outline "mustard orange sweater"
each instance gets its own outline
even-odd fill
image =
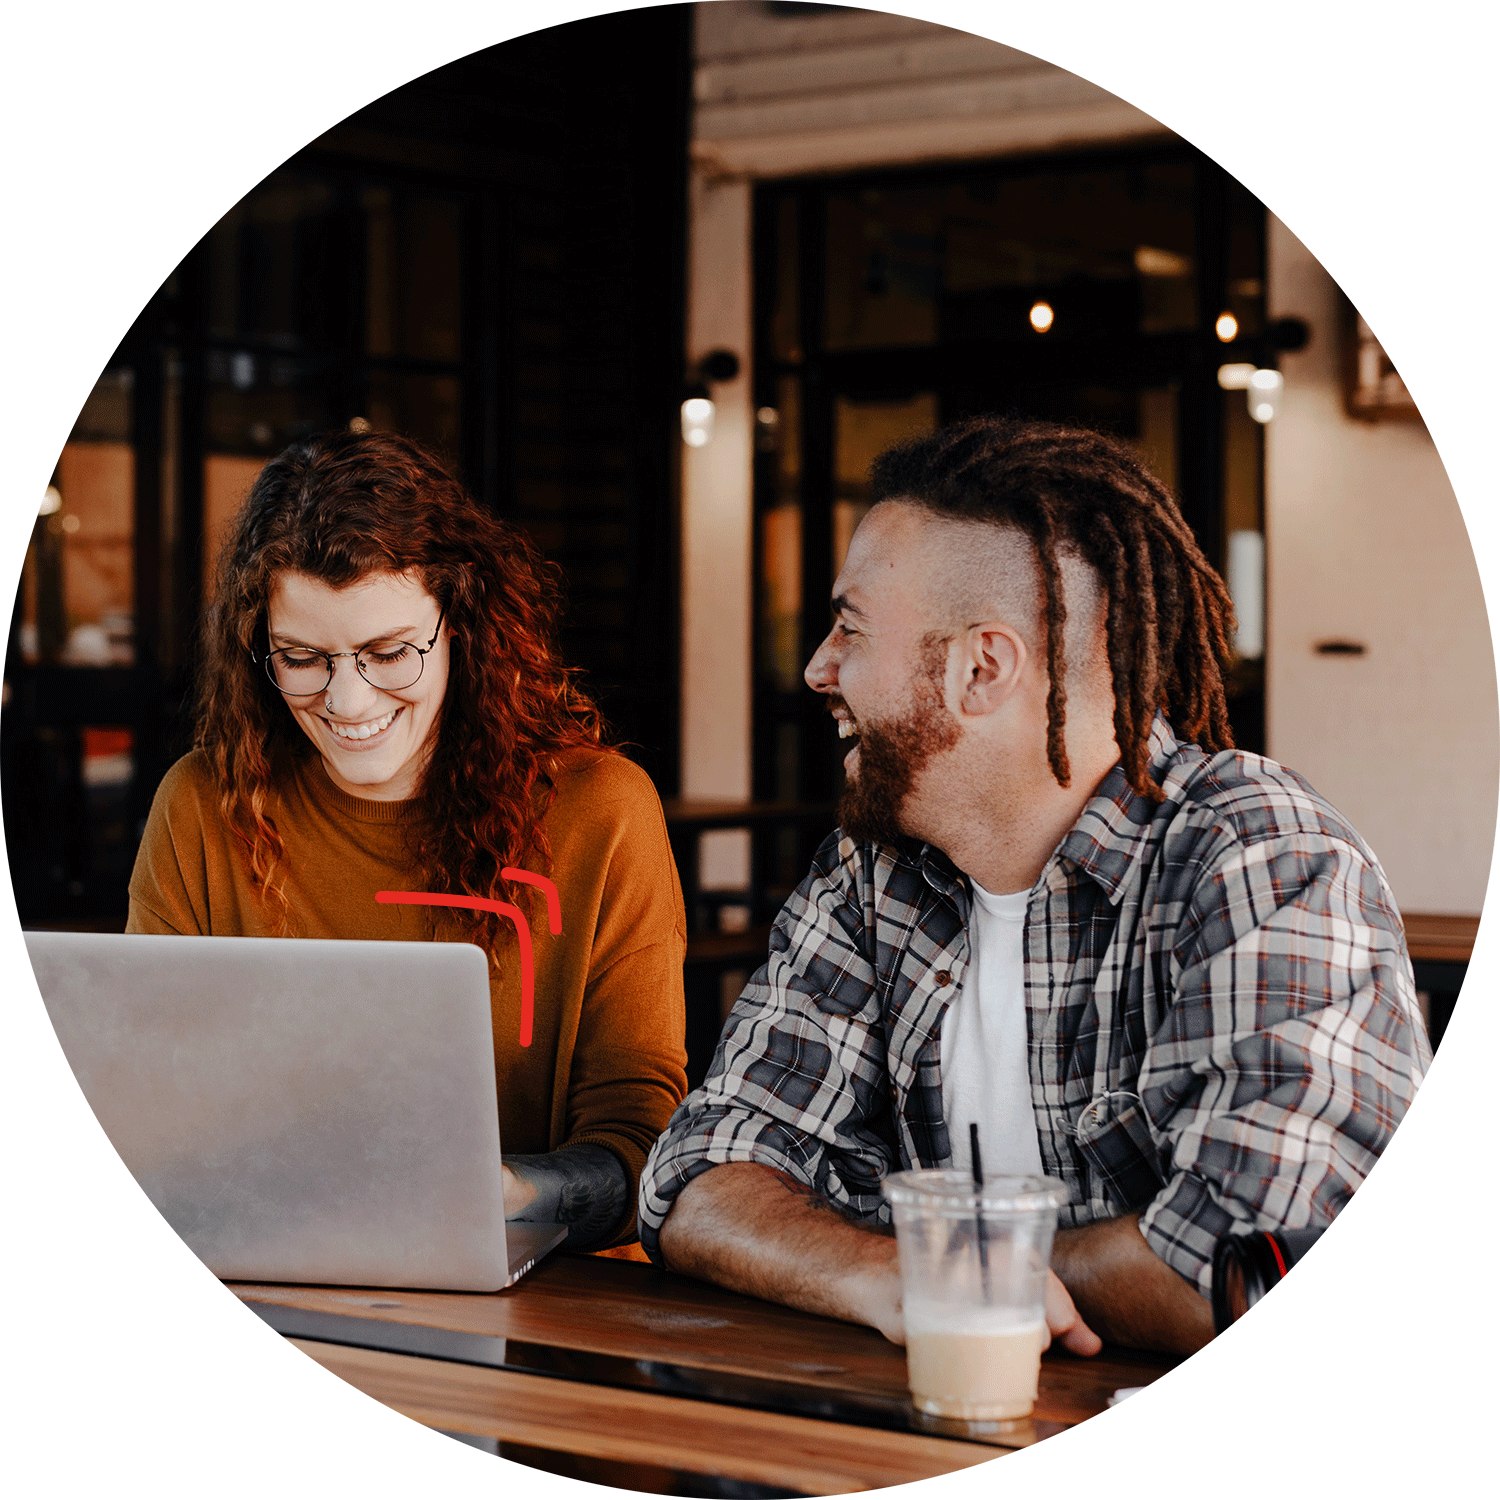
[[[596,1142],[619,1156],[629,1176],[632,1205],[646,1154],[686,1090],[682,964],[686,944],[683,900],[658,798],[646,774],[620,755],[579,751],[565,758],[544,826],[554,857],[550,873],[561,898],[562,935],[550,934],[544,903],[538,898],[531,919],[535,977],[533,1040],[520,1047],[520,963],[515,941],[506,942],[490,977],[502,1148],[506,1154],[542,1153],[573,1143]],[[375,903],[377,890],[423,890],[405,845],[415,804],[358,799],[336,788],[312,751],[298,755],[275,787],[267,809],[283,840],[292,935],[312,938],[424,940],[432,936],[433,910]],[[156,794],[130,884],[129,932],[277,936],[279,913],[259,898],[241,845],[224,824],[208,759],[195,751],[170,768]],[[464,932],[444,924],[442,937],[465,941]]]

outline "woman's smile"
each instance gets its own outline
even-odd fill
[[[360,751],[374,748],[387,740],[389,731],[404,711],[404,707],[398,707],[377,718],[357,723],[337,722],[324,716],[319,716],[338,743],[338,749]]]

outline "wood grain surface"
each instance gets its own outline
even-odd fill
[[[1479,924],[1479,917],[1438,914],[1402,913],[1409,955],[1415,961],[1468,963]]]
[[[584,1256],[556,1255],[504,1292],[489,1294],[238,1284],[232,1289],[248,1300],[472,1333],[696,1369],[724,1371],[798,1386],[907,1399],[905,1352],[871,1329],[798,1312],[644,1265]],[[1043,1434],[1102,1412],[1116,1388],[1145,1385],[1176,1363],[1168,1357],[1108,1348],[1093,1360],[1050,1351],[1043,1359],[1035,1420]]]
[[[633,1391],[621,1391],[512,1372],[295,1339],[293,1343],[328,1370],[388,1406],[426,1425],[624,1463],[641,1463],[819,1494],[837,1494],[911,1481],[974,1466],[996,1456],[996,1450],[967,1442],[878,1430]]]

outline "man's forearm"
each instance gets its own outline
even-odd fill
[[[905,1343],[900,1278],[895,1239],[889,1233],[847,1218],[825,1198],[783,1172],[752,1163],[734,1163],[715,1167],[695,1178],[680,1193],[660,1232],[660,1248],[670,1268],[758,1297],[824,1315],[870,1324],[894,1342]],[[1098,1352],[1101,1343],[1073,1305],[1060,1281],[1049,1271],[1045,1293],[1047,1321],[1053,1337],[1074,1353],[1087,1356]]]
[[[1214,1335],[1211,1304],[1152,1251],[1141,1232],[1138,1215],[1133,1215],[1057,1231],[1051,1265],[1068,1289],[1083,1319],[1107,1341],[1139,1348],[1186,1354],[1203,1347]]]
[[[716,1166],[694,1178],[678,1196],[660,1234],[661,1253],[671,1268],[754,1296],[829,1316],[871,1324],[897,1343],[904,1341],[895,1241],[887,1234],[848,1219],[825,1198],[789,1176],[770,1167],[744,1162]]]

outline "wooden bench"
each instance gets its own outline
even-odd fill
[[[1479,923],[1479,917],[1404,912],[1402,916],[1417,989],[1428,996],[1427,1019],[1433,1047],[1439,1044],[1449,1022],[1465,977]]]

